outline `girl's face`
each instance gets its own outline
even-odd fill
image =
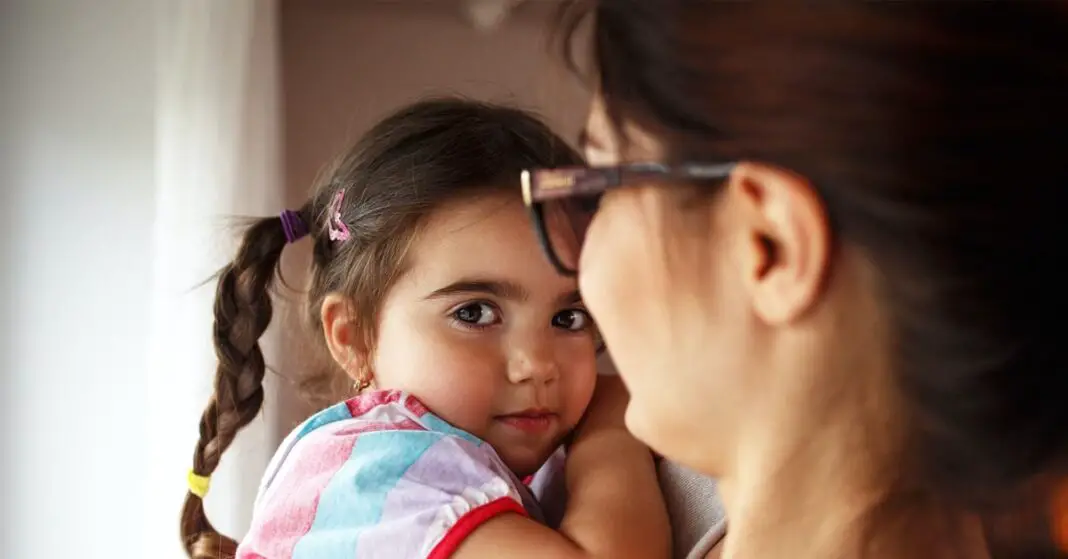
[[[416,236],[408,254],[405,272],[388,294],[380,313],[377,340],[369,362],[377,388],[402,390],[412,394],[443,419],[491,444],[508,466],[521,476],[534,472],[573,429],[589,403],[595,383],[596,330],[578,294],[576,281],[558,275],[542,254],[521,202],[511,196],[500,195],[451,203],[432,214]]]

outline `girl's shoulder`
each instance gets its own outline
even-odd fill
[[[431,432],[457,437],[478,446],[482,446],[482,441],[474,436],[454,427],[434,414],[415,397],[403,391],[391,390],[370,391],[334,405],[311,416],[295,429],[290,436],[295,443],[311,435],[354,435],[376,432],[396,432],[400,431]]]
[[[460,539],[488,518],[504,512],[526,513],[526,490],[488,444],[454,427],[429,412],[418,400],[403,392],[383,391],[370,393],[335,405],[313,416],[295,429],[274,457],[261,486],[252,527],[241,548],[251,556],[292,557],[299,545],[307,555],[321,558],[350,557],[354,545],[411,548],[395,557],[426,556],[427,551]]]
[[[477,437],[455,427],[433,414],[415,397],[402,391],[382,390],[368,392],[329,407],[311,416],[295,428],[283,441],[269,464],[261,484],[257,504],[270,493],[276,477],[306,455],[320,457],[315,461],[321,468],[332,462],[339,469],[344,465],[350,468],[372,460],[381,467],[392,462],[398,465],[423,466],[446,465],[441,462],[456,463],[459,458],[484,463],[492,472],[510,473],[491,448]]]

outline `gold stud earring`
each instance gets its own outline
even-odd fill
[[[373,384],[373,376],[366,366],[361,366],[357,380],[353,384],[353,388],[357,394],[361,393]]]

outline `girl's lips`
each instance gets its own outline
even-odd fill
[[[520,413],[498,416],[497,419],[506,425],[522,432],[532,434],[538,434],[546,432],[552,427],[556,420],[556,414],[540,411],[525,411]]]

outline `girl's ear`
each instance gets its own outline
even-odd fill
[[[320,315],[324,338],[333,359],[355,383],[365,383],[370,381],[370,353],[351,301],[346,297],[338,293],[330,293],[324,299],[320,311]]]

